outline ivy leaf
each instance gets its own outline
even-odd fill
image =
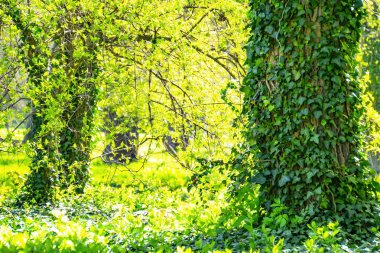
[[[341,84],[341,78],[339,76],[335,76],[331,78],[331,81],[337,84]]]
[[[258,174],[256,174],[251,180],[252,183],[260,184],[264,184],[266,182],[266,178],[260,173]]]
[[[309,133],[309,129],[305,127],[306,128],[302,128],[301,130],[301,134],[307,137],[308,139],[310,135]]]
[[[322,116],[323,112],[322,114],[322,111],[315,111],[314,114],[315,118],[318,119]]]
[[[281,228],[285,226],[287,222],[286,218],[282,216],[281,216],[278,221],[278,223]]]
[[[284,175],[283,175],[279,181],[279,183],[278,183],[280,187],[284,186],[286,183],[290,181],[290,178],[288,176]]]
[[[309,139],[312,141],[316,143],[317,144],[319,144],[319,135],[316,134],[314,135]]]
[[[300,79],[301,75],[300,71],[293,71],[294,79],[296,81],[298,81]]]
[[[341,59],[339,58],[334,58],[333,60],[332,58],[332,63],[334,63],[338,66],[341,67],[343,65]]]
[[[379,191],[380,193],[380,183],[376,181],[372,181],[372,185],[378,193]]]
[[[267,33],[272,34],[274,29],[272,25],[270,25],[266,27],[265,30]]]
[[[305,97],[300,97],[297,99],[297,103],[298,105],[302,105],[306,99]]]

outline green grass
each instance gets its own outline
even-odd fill
[[[28,158],[24,155],[3,154],[0,158],[0,252],[187,252],[265,252],[280,252],[287,247],[282,239],[271,236],[267,228],[258,228],[249,232],[245,230],[229,230],[221,225],[229,225],[220,221],[226,206],[226,187],[221,183],[226,177],[215,172],[203,178],[206,183],[190,189],[187,182],[192,173],[182,168],[169,156],[162,152],[156,152],[146,161],[141,160],[126,166],[106,165],[97,158],[93,162],[91,171],[92,179],[84,195],[60,195],[58,203],[38,207],[25,205],[23,209],[15,208],[9,200],[16,196],[28,170]],[[310,236],[303,245],[294,246],[289,252],[307,251],[312,252],[322,252],[322,246],[326,248],[325,252],[342,252],[342,243],[331,234],[339,233],[339,227],[327,225],[323,227],[313,227]],[[379,250],[380,235],[371,243],[364,243],[359,248],[355,246],[358,252],[369,252]],[[335,231],[330,231],[332,226]],[[324,238],[326,232],[328,237]]]
[[[190,241],[194,245],[198,240],[198,247],[205,246],[197,238],[211,230],[216,224],[224,203],[224,191],[204,193],[205,198],[201,199],[199,192],[193,189],[189,191],[186,184],[187,178],[191,175],[190,171],[183,169],[169,156],[164,153],[156,153],[146,161],[140,161],[124,166],[107,165],[98,160],[94,160],[91,171],[92,179],[84,195],[76,196],[60,196],[60,202],[53,206],[15,208],[10,205],[8,200],[15,196],[23,181],[28,170],[28,160],[25,155],[4,155],[0,160],[0,252],[16,252],[20,250],[27,252],[118,252],[133,251],[142,252],[162,250],[166,252],[171,252],[181,245],[186,249]]]

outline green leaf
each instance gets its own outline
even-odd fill
[[[260,173],[256,175],[250,180],[250,182],[260,184],[264,184],[266,181],[266,179],[263,174]]]
[[[306,98],[301,96],[301,98],[300,96],[297,100],[297,104],[299,105],[302,105],[306,99]]]
[[[279,222],[278,222],[281,228],[285,226],[287,222],[287,221],[284,217],[280,217],[279,220]]]
[[[341,78],[339,76],[335,76],[331,78],[331,81],[337,84],[341,84]]]
[[[299,80],[301,76],[301,72],[299,71],[294,71],[293,70],[294,80],[297,81]]]
[[[279,181],[279,183],[278,183],[280,187],[284,186],[286,183],[290,181],[290,178],[288,176],[284,175],[283,175]]]
[[[316,143],[317,144],[319,144],[319,135],[315,134],[309,139],[312,141]]]
[[[265,30],[267,33],[272,34],[274,29],[272,25],[270,25],[266,27]]]
[[[314,113],[313,113],[315,118],[318,119],[322,116],[323,112],[322,114],[322,111],[314,111]]]

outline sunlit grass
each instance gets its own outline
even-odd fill
[[[20,174],[23,174],[28,173],[29,170],[28,167],[30,159],[24,154],[20,153],[13,154],[11,153],[0,153],[0,178],[5,176],[7,173],[12,172],[16,172]]]
[[[99,159],[94,159],[91,168],[91,181],[83,195],[62,196],[61,203],[56,203],[54,209],[33,207],[22,210],[17,219],[6,212],[14,210],[6,205],[6,200],[21,184],[17,185],[13,184],[18,176],[28,172],[28,157],[21,155],[4,155],[0,161],[0,208],[4,213],[0,213],[0,233],[4,234],[4,240],[10,242],[13,246],[9,249],[26,248],[48,249],[53,246],[44,242],[45,238],[49,238],[55,246],[64,251],[70,252],[95,252],[106,247],[114,252],[127,252],[130,246],[132,251],[147,252],[147,245],[153,249],[166,248],[165,252],[172,252],[171,244],[181,244],[183,231],[194,231],[195,235],[214,227],[221,213],[221,209],[225,202],[223,194],[209,193],[214,196],[204,203],[197,191],[187,189],[186,181],[191,172],[181,167],[174,159],[164,152],[160,151],[152,154],[146,159],[142,156],[139,161],[124,165],[106,164]],[[58,234],[53,236],[51,230]],[[147,241],[146,236],[152,237]],[[165,237],[165,241],[160,240]]]
[[[221,249],[230,247],[239,252],[248,247],[247,234],[237,237],[235,242],[230,238],[226,241],[219,241],[219,246],[215,244],[216,239],[207,240],[205,236],[216,236],[216,231],[223,208],[227,206],[226,195],[226,189],[217,185],[224,179],[222,175],[210,175],[205,185],[188,190],[186,181],[191,172],[184,169],[167,154],[163,152],[153,153],[146,161],[142,159],[124,166],[104,163],[99,159],[94,159],[91,168],[91,181],[83,195],[75,195],[63,196],[59,203],[49,207],[29,207],[23,210],[16,209],[17,215],[13,215],[14,209],[5,204],[8,196],[14,193],[21,184],[15,187],[13,183],[19,180],[19,175],[28,171],[28,158],[24,155],[3,155],[0,161],[0,218],[0,233],[3,233],[3,240],[11,245],[8,252],[15,252],[19,249],[37,249],[41,252],[52,252],[53,247],[65,252],[123,252],[155,252],[159,249],[163,252],[179,251],[192,245],[194,251],[187,250],[186,252],[198,252],[202,249],[206,252],[213,252],[215,245]],[[0,244],[0,249],[9,249],[4,247]],[[380,181],[380,175],[375,179]],[[269,249],[275,245],[268,245]]]

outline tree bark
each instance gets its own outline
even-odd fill
[[[138,148],[136,142],[138,139],[138,131],[137,124],[136,120],[129,120],[125,117],[121,117],[116,114],[111,108],[108,108],[106,123],[107,128],[105,132],[107,136],[108,135],[112,135],[113,139],[112,143],[107,145],[103,152],[104,161],[108,163],[125,164],[131,161],[137,160],[138,152]],[[122,132],[113,133],[118,127],[122,127]],[[127,132],[126,129],[130,129]]]

